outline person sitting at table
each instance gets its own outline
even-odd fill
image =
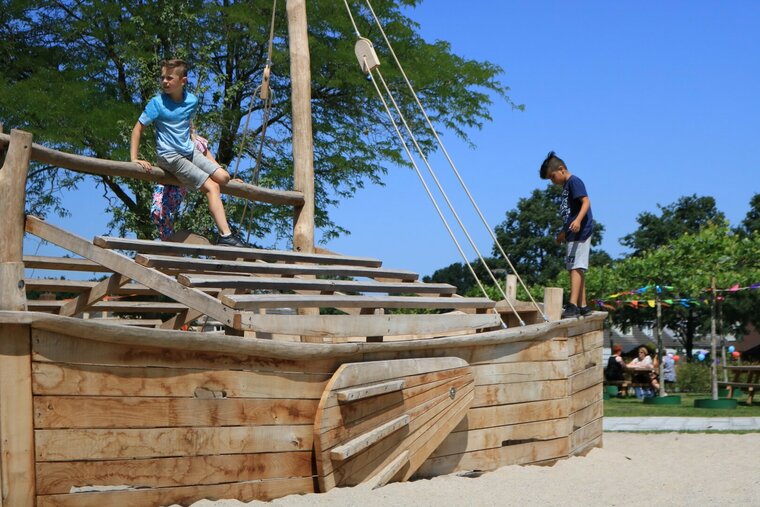
[[[622,357],[622,348],[619,344],[612,347],[612,355],[609,357],[607,366],[605,370],[605,379],[609,381],[620,381],[624,380],[624,373],[625,363]]]
[[[642,384],[647,384],[654,388],[653,380],[659,390],[659,384],[656,380],[652,378],[653,372],[653,362],[648,350],[644,345],[638,348],[638,356],[628,363],[628,368],[635,370],[642,370],[642,373],[637,373],[633,375],[633,381]],[[640,399],[653,396],[654,394],[650,388],[644,389],[640,387],[634,387],[635,395]]]

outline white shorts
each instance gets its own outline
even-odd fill
[[[191,155],[185,156],[175,152],[157,156],[159,167],[175,175],[180,182],[186,187],[193,189],[198,189],[203,185],[210,175],[214,173],[220,167],[209,159],[195,148]]]
[[[567,254],[565,259],[566,269],[569,270],[588,270],[591,241],[591,237],[590,237],[583,241],[572,241],[567,243]]]

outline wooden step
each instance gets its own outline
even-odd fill
[[[139,264],[164,271],[169,270],[185,273],[223,272],[230,273],[244,273],[266,275],[282,275],[286,276],[303,275],[318,275],[338,277],[358,277],[392,279],[407,281],[414,281],[420,278],[418,274],[410,271],[358,266],[338,266],[319,264],[300,264],[240,261],[216,259],[199,259],[182,257],[159,255],[139,254],[134,260]]]
[[[265,289],[287,291],[311,290],[323,292],[379,292],[392,294],[411,293],[419,293],[452,294],[456,293],[456,287],[448,284],[436,283],[400,283],[368,282],[341,280],[286,278],[278,278],[239,276],[224,276],[181,274],[176,278],[180,283],[189,287],[207,287],[245,289]]]
[[[301,262],[308,263],[378,267],[382,264],[380,260],[370,258],[323,254],[311,254],[289,251],[283,251],[249,248],[239,248],[220,246],[197,245],[182,243],[163,242],[102,236],[96,236],[93,240],[93,244],[103,248],[133,251],[146,254],[156,254],[206,256],[243,259],[248,260],[261,260],[269,262]]]
[[[374,308],[397,309],[493,309],[496,303],[486,298],[442,297],[385,296],[331,295],[268,294],[265,295],[228,295],[221,298],[222,303],[236,310],[254,310],[262,308],[357,308],[370,309]]]

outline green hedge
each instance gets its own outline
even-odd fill
[[[709,365],[702,362],[689,363],[679,364],[676,368],[676,387],[679,392],[711,392],[710,373],[710,369]]]

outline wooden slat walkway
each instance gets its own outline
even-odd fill
[[[306,253],[154,241],[97,236],[90,242],[32,216],[27,216],[26,231],[80,256],[76,258],[24,257],[29,268],[79,272],[103,272],[111,274],[101,281],[27,279],[27,292],[74,293],[76,297],[62,301],[28,300],[28,309],[75,317],[86,312],[158,313],[172,315],[159,326],[166,329],[176,329],[199,318],[209,317],[230,329],[256,332],[255,336],[268,338],[295,335],[307,340],[330,341],[367,337],[376,340],[393,336],[406,339],[447,335],[501,327],[502,323],[493,301],[486,298],[465,298],[456,295],[456,288],[448,284],[420,282],[418,274],[411,271],[383,268],[379,259],[323,253]],[[317,311],[322,309],[339,310],[340,314],[279,315],[270,311],[275,308]],[[384,311],[397,309],[430,310],[434,313],[402,314]],[[118,251],[136,252],[134,260]],[[121,296],[130,296],[130,301],[114,300]],[[158,294],[169,300],[153,301]]]

